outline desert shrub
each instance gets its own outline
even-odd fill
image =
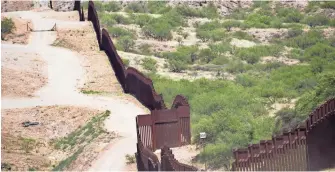
[[[295,48],[293,49],[292,49],[288,55],[288,58],[297,59],[301,60],[299,61],[303,61],[305,60],[304,57],[304,51],[300,49],[296,48]]]
[[[241,39],[253,41],[256,39],[252,38],[254,37],[245,32],[241,31],[237,31],[233,33],[232,36],[238,39]]]
[[[304,28],[304,24],[296,23],[286,23],[282,25],[283,28],[298,29],[303,29]]]
[[[145,2],[142,3],[138,2],[132,2],[128,4],[127,5],[125,9],[126,12],[131,13],[144,13],[148,12],[148,10],[147,3]]]
[[[273,45],[271,46],[256,46],[248,48],[243,48],[237,49],[236,56],[240,57],[241,59],[246,61],[251,64],[257,63],[259,61],[260,57],[269,56],[279,56],[282,49],[282,47],[281,46]]]
[[[241,8],[235,8],[237,9],[233,9],[233,11],[226,17],[228,18],[238,20],[243,20],[247,18],[245,17],[247,17],[249,13],[249,9],[243,8],[245,9]]]
[[[268,26],[272,23],[270,22],[273,21],[273,17],[259,14],[257,13],[253,13],[255,14],[251,14],[246,18],[245,23],[247,25],[250,27],[261,28],[265,28],[270,27]]]
[[[278,18],[273,18],[273,19],[270,23],[270,27],[273,28],[279,28],[277,29],[283,28],[282,21]]]
[[[146,36],[161,40],[161,41],[166,40],[171,40],[172,38],[171,30],[179,26],[183,25],[185,21],[183,19],[174,9],[163,15],[161,17],[152,19],[147,25],[142,28],[142,31]]]
[[[123,64],[127,67],[129,67],[130,63],[130,60],[128,59],[122,58],[122,60]]]
[[[283,66],[284,66],[286,65],[281,62],[271,62],[269,63],[262,64],[258,64],[254,67],[257,68],[259,70],[267,72],[269,72],[279,68]]]
[[[323,42],[324,40],[323,36],[322,36],[321,32],[313,30],[306,32],[298,36],[291,38],[287,39],[284,43],[285,45],[297,48],[305,49],[319,42]]]
[[[152,53],[150,48],[152,47],[148,44],[140,44],[138,48],[140,52],[138,53],[145,55],[151,55]]]
[[[229,41],[225,42],[227,41],[223,42],[212,44],[214,43],[212,43],[208,45],[212,52],[216,54],[216,56],[218,56],[222,55],[227,52],[231,52],[231,44],[230,46]]]
[[[124,25],[128,24],[131,24],[132,22],[132,20],[131,19],[120,14],[106,14],[106,17],[108,17],[114,20],[119,24],[126,24]]]
[[[185,62],[172,59],[169,59],[168,62],[168,67],[171,72],[175,72],[177,73],[182,72],[182,71],[187,69],[187,64],[186,66]]]
[[[104,15],[99,15],[100,22],[102,26],[102,27],[106,27],[107,28],[112,26],[118,23],[115,19],[115,18],[112,17],[108,14],[102,14]]]
[[[252,66],[248,64],[244,64],[244,63],[238,60],[233,60],[235,61],[230,61],[227,65],[225,69],[227,72],[235,74],[240,73],[246,72],[247,71],[251,69],[252,67]]]
[[[303,14],[300,13],[299,10],[298,10],[294,8],[279,8],[278,13],[277,11],[277,16],[283,19],[283,22],[290,23],[299,23],[303,18]]]
[[[303,30],[299,29],[291,29],[289,30],[288,31],[288,38],[290,38],[298,36],[302,34],[303,32]]]
[[[120,2],[113,1],[109,1],[105,3],[104,6],[104,10],[110,12],[116,12],[121,10],[122,8],[121,4],[120,3]]]
[[[333,1],[326,1],[321,4],[321,8],[328,8],[335,9],[335,2]]]
[[[162,57],[168,59],[172,59],[177,61],[181,61],[186,64],[190,64],[194,62],[198,59],[197,50],[198,52],[198,47],[196,46],[179,46],[175,52],[166,52],[162,53]]]
[[[145,69],[152,72],[156,72],[157,70],[157,62],[156,60],[152,58],[147,57],[143,59],[142,58],[141,64],[143,67]]]
[[[135,24],[141,25],[140,26],[141,28],[149,23],[152,19],[152,17],[146,14],[141,14],[137,15],[134,15],[134,19],[133,19]]]
[[[225,56],[221,55],[222,56],[219,56],[213,59],[211,63],[217,65],[224,65],[229,63],[229,59]]]
[[[320,2],[316,1],[310,1],[307,6],[304,10],[306,13],[315,12],[319,9],[320,5]]]
[[[214,41],[218,41],[222,39],[226,36],[225,30],[221,28],[221,24],[217,21],[212,21],[214,22],[208,22],[203,24],[196,28],[196,36],[201,39],[201,40],[205,42],[206,41],[210,40]]]
[[[5,35],[13,32],[16,28],[14,23],[12,19],[10,18],[5,18],[1,20],[1,36],[3,40],[3,36],[5,36]]]
[[[161,14],[166,12],[172,9],[170,8],[172,7],[168,7],[166,4],[168,3],[165,1],[149,1],[148,4],[148,9],[150,13]]]
[[[132,155],[126,154],[125,159],[126,157],[126,163],[128,164],[132,164],[136,162],[136,160],[135,155]]]
[[[129,52],[130,52],[130,50],[134,47],[135,43],[132,37],[128,35],[124,36],[121,36],[117,41],[118,46],[120,47],[122,51]]]
[[[117,38],[125,36],[128,36],[132,38],[133,40],[135,37],[136,39],[135,34],[128,30],[118,27],[108,27],[108,31],[112,37]]]
[[[330,24],[329,23],[329,19],[326,16],[319,14],[311,16],[306,16],[303,21],[303,23],[304,23],[310,26],[311,27],[326,25]]]
[[[305,58],[310,60],[315,58],[320,59],[320,58],[324,59],[335,60],[335,48],[330,46],[326,44],[320,43],[316,43],[316,44],[310,47],[305,50],[304,55]]]
[[[244,87],[251,87],[255,85],[257,81],[257,79],[247,74],[240,74],[235,78],[235,82],[243,86]]]
[[[265,8],[269,6],[269,1],[263,1],[253,0],[253,4],[252,8],[261,8],[259,7],[264,8]]]
[[[223,27],[227,29],[228,32],[229,30],[230,32],[231,28],[236,27],[240,27],[242,24],[242,22],[234,20],[230,20],[230,21],[223,22],[222,25]]]
[[[164,22],[162,23],[157,22],[151,23],[146,26],[143,27],[142,30],[145,36],[152,37],[161,41],[166,40],[170,40],[172,39],[172,35],[170,31],[172,28],[172,26],[168,24],[170,23]]]
[[[199,9],[193,8],[189,6],[185,5],[180,5],[176,7],[176,8],[178,12],[179,13],[184,16],[193,17],[198,17],[213,18],[218,17],[218,14],[217,9],[214,5],[213,3],[209,3],[208,5]]]
[[[202,62],[208,63],[210,62],[217,57],[216,54],[211,51],[211,49],[207,48],[205,49],[200,50],[199,56],[199,60]]]

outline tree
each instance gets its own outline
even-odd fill
[[[128,36],[124,36],[119,38],[117,43],[120,45],[123,50],[124,51],[129,52],[135,44],[134,39],[133,41],[132,37]]]
[[[178,41],[180,47],[182,45],[183,41],[182,37],[177,37],[177,41]]]
[[[217,57],[216,56],[209,48],[205,49],[202,49],[199,54],[199,56],[200,60],[206,62],[204,63],[208,63]]]
[[[230,31],[232,27],[240,27],[241,26],[241,22],[234,20],[229,20],[231,21],[227,21],[223,23],[222,22],[222,26],[226,28],[228,32]]]

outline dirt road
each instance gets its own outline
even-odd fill
[[[125,154],[134,154],[136,151],[136,138],[135,117],[139,114],[145,114],[143,109],[132,103],[117,97],[87,96],[81,93],[77,88],[82,85],[84,76],[83,67],[77,53],[70,50],[51,46],[56,37],[56,32],[32,32],[29,45],[3,44],[1,47],[2,51],[14,51],[33,52],[39,54],[42,59],[46,61],[48,70],[47,69],[48,83],[44,87],[36,92],[32,98],[10,98],[2,97],[2,109],[31,107],[38,106],[61,105],[81,106],[104,110],[111,110],[111,116],[105,122],[105,126],[107,130],[117,132],[121,137],[111,144],[101,153],[96,161],[92,163],[91,171],[105,171],[114,170],[116,171],[125,170],[126,163]],[[34,26],[33,30],[47,30],[51,28],[56,24],[58,28],[79,27],[90,24],[86,22],[66,21],[42,18],[39,12],[26,11],[24,12],[14,12],[6,13],[6,15],[20,17],[30,19]]]

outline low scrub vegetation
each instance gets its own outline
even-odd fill
[[[1,39],[3,40],[6,35],[12,33],[16,28],[14,23],[12,19],[10,18],[5,18],[1,20]]]
[[[156,72],[157,70],[157,61],[154,59],[149,57],[145,57],[147,58],[142,59],[141,64],[143,67],[145,69],[151,72]]]

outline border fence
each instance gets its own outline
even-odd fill
[[[92,22],[96,35],[100,50],[104,50],[108,57],[115,74],[125,93],[131,94],[140,102],[152,112],[146,115],[140,115],[136,116],[137,148],[136,157],[137,167],[139,171],[197,171],[197,168],[178,162],[175,158],[170,148],[190,144],[191,137],[190,126],[190,107],[185,97],[181,95],[177,95],[170,109],[166,108],[162,94],[157,94],[150,79],[134,68],[130,67],[126,69],[106,29],[101,30],[98,16],[93,2],[90,0],[88,6],[88,15],[87,20]],[[245,148],[233,149],[233,155],[235,160],[232,165],[232,171],[307,171],[321,170],[331,168],[335,168],[335,98],[332,98],[314,110],[304,122],[294,130],[273,136],[271,140],[262,140],[256,144],[252,144]],[[83,9],[77,1],[74,10],[78,10],[81,22],[85,20]],[[153,152],[158,149],[161,149],[161,163]]]

